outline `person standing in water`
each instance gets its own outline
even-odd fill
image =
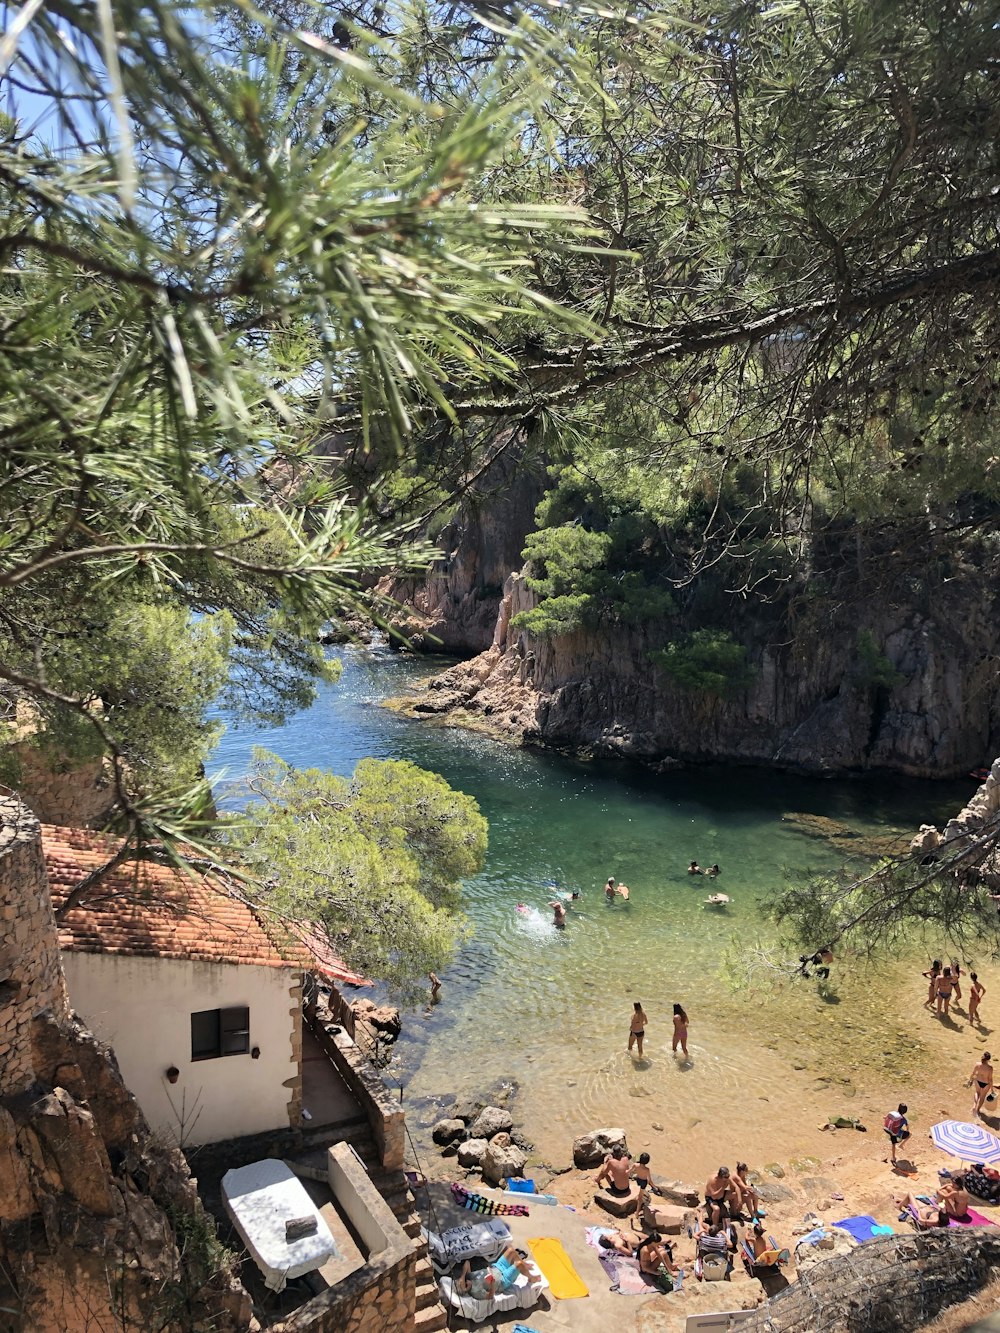
[[[687,1045],[688,1023],[688,1017],[682,1006],[678,1003],[673,1004],[673,1027],[672,1050],[675,1055],[679,1044],[684,1056],[688,1055]]]
[[[614,901],[616,895],[615,878],[609,875],[605,885],[605,893],[606,899],[609,903]]]
[[[550,901],[548,905],[553,909],[554,915],[553,924],[560,929],[565,927],[566,919],[566,911],[565,907],[559,899]]]
[[[688,868],[688,875],[699,875],[703,873],[696,860],[692,860]]]
[[[981,1025],[978,1011],[981,998],[985,993],[985,989],[979,981],[976,972],[971,972],[970,977],[971,984],[968,1007],[968,1015],[970,1023],[975,1022]]]
[[[638,1055],[642,1059],[643,1053],[644,1030],[649,1020],[643,1009],[641,1002],[637,1000],[634,1004],[627,1049],[631,1053],[633,1045],[637,1045]]]

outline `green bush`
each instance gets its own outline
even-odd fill
[[[587,591],[588,576],[605,565],[612,541],[610,534],[592,532],[576,523],[537,531],[529,535],[524,548],[524,558],[531,564],[531,571],[526,578],[527,586],[545,599]]]
[[[882,687],[890,690],[905,682],[907,677],[896,670],[891,661],[879,648],[871,631],[863,630],[858,633],[857,645],[858,661],[856,676],[860,684],[867,686]]]
[[[590,594],[567,594],[544,599],[536,608],[516,614],[511,620],[512,628],[524,631],[538,637],[551,637],[568,634],[578,629],[584,624],[588,613],[592,608],[595,600]]]
[[[734,639],[728,631],[717,629],[700,629],[687,634],[650,654],[651,661],[685,689],[723,697],[731,697],[751,685],[757,672],[747,661],[745,646]]]

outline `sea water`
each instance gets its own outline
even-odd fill
[[[858,780],[813,780],[756,769],[716,766],[657,775],[633,765],[583,762],[507,745],[468,731],[408,719],[380,705],[432,672],[435,662],[379,650],[345,649],[341,680],[322,689],[315,704],[278,729],[227,729],[211,766],[227,770],[216,786],[222,806],[241,806],[253,745],[262,745],[297,767],[323,767],[346,776],[363,757],[407,759],[438,773],[478,801],[491,829],[484,871],[465,885],[465,905],[474,933],[442,977],[440,1000],[410,1011],[385,1077],[400,1087],[419,1152],[429,1151],[429,1126],[455,1098],[505,1079],[518,1083],[515,1117],[546,1161],[563,1164],[573,1135],[601,1124],[622,1125],[654,1154],[654,1168],[680,1174],[712,1161],[735,1116],[746,1153],[774,1156],[773,1142],[809,1147],[814,1139],[796,1131],[830,1114],[858,1114],[861,1099],[895,1086],[921,1055],[893,998],[894,970],[834,967],[829,985],[786,981],[770,962],[790,957],[761,913],[760,898],[790,880],[829,871],[868,848],[863,837],[894,836],[903,844],[921,822],[943,821],[972,794],[976,783],[921,784],[887,776]],[[642,1059],[625,1051],[634,999],[641,1000],[650,1020]],[[689,1058],[671,1053],[672,1003],[681,1002],[690,1017]],[[556,930],[548,904],[555,891],[582,895],[568,906],[566,928]],[[602,887],[610,874],[630,887],[630,899],[607,904]],[[722,867],[718,880],[687,874],[690,860]],[[703,903],[715,891],[733,900],[722,910]]]

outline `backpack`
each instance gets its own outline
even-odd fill
[[[905,1122],[904,1116],[897,1112],[891,1112],[886,1114],[883,1123],[885,1130],[891,1134],[897,1134]]]

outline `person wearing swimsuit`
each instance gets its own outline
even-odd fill
[[[969,1085],[974,1087],[974,1097],[973,1114],[978,1116],[982,1114],[982,1109],[988,1095],[993,1091],[994,1083],[994,1072],[989,1051],[983,1053],[981,1061],[977,1063],[970,1076]]]
[[[954,984],[950,967],[945,967],[943,973],[936,979],[936,1011],[938,1015],[948,1016],[950,1003]]]
[[[962,999],[961,985],[960,984],[961,971],[959,963],[953,959],[951,967],[954,989],[954,999],[957,1005]]]
[[[720,1225],[728,1213],[728,1203],[731,1193],[730,1173],[728,1167],[720,1166],[714,1176],[709,1178],[705,1187],[705,1203],[708,1214],[708,1220],[711,1225]]]
[[[603,1166],[595,1179],[595,1184],[599,1186],[607,1179],[609,1193],[618,1197],[630,1196],[632,1189],[630,1176],[631,1162],[622,1145],[616,1145],[605,1159]]]
[[[971,985],[968,1008],[968,1014],[970,1023],[974,1022],[981,1025],[979,1017],[979,1005],[982,997],[985,993],[985,989],[979,981],[976,972],[971,972],[970,977]]]
[[[644,1029],[648,1023],[648,1018],[642,1007],[641,1002],[635,1000],[633,1013],[631,1017],[630,1030],[627,1049],[631,1053],[633,1045],[637,1045],[639,1059],[643,1056]]]
[[[684,1056],[688,1056],[687,1043],[688,1023],[689,1021],[685,1011],[679,1003],[674,1003],[673,1008],[673,1027],[672,1050],[675,1055],[679,1044]]]
[[[649,1153],[643,1152],[631,1168],[631,1178],[642,1192],[650,1189],[652,1183],[649,1165],[650,1157]]]
[[[937,980],[941,972],[941,962],[938,960],[934,960],[930,970],[923,972],[923,976],[928,979],[929,984],[928,991],[928,997],[924,1007],[933,1007],[935,1001],[937,985]]]

